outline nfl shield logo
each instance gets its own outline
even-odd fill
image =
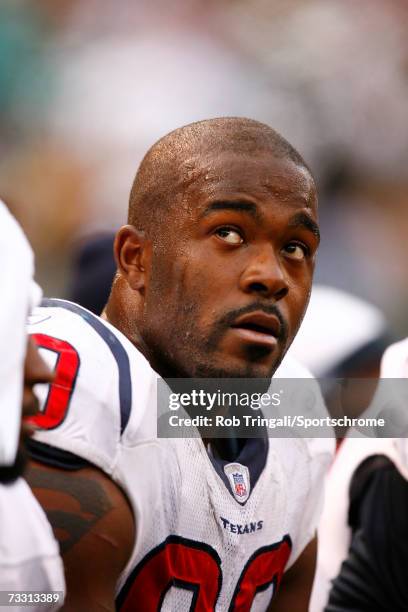
[[[237,472],[232,474],[233,482],[234,480],[235,492],[236,496],[241,498],[245,497],[247,493],[243,475]]]
[[[224,466],[224,471],[229,480],[232,492],[237,501],[243,503],[248,499],[250,491],[249,469],[245,466],[237,463],[232,463]]]

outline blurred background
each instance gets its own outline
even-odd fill
[[[87,237],[111,232],[125,221],[129,190],[138,164],[149,146],[168,131],[192,121],[223,115],[244,115],[269,123],[297,147],[312,167],[319,184],[323,238],[317,270],[317,280],[351,292],[372,302],[384,311],[396,335],[408,335],[408,3],[404,0],[296,0],[273,2],[266,0],[178,0],[173,2],[130,0],[2,0],[0,7],[0,194],[25,228],[37,255],[37,276],[47,295],[63,297],[69,292],[73,260]]]

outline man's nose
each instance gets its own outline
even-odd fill
[[[248,265],[240,277],[240,287],[246,293],[255,293],[264,297],[273,298],[278,301],[285,297],[288,293],[289,287],[281,261],[271,245],[265,245],[262,249],[258,250],[251,259]]]

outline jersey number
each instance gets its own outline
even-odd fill
[[[57,354],[57,360],[55,368],[55,375],[54,382],[50,385],[48,394],[42,412],[29,420],[44,429],[52,429],[58,427],[64,420],[66,416],[78,373],[80,362],[79,356],[75,348],[67,342],[44,334],[33,334],[32,337],[39,348],[43,348],[51,351]]]
[[[159,611],[169,589],[174,586],[192,591],[193,595],[189,612],[209,612],[214,610],[221,589],[222,579],[221,560],[213,548],[205,544],[176,536],[169,536],[165,542],[150,552],[131,574],[118,599],[118,609],[122,612],[133,612],[142,609],[146,612]],[[229,607],[229,612],[249,612],[256,594],[273,584],[273,595],[279,586],[291,549],[291,542],[289,536],[285,536],[280,542],[258,549],[249,559],[240,576]]]

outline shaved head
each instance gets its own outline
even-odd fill
[[[226,117],[201,121],[184,126],[169,133],[151,147],[141,162],[131,190],[129,205],[128,222],[139,230],[144,231],[153,238],[165,220],[165,216],[170,207],[179,205],[182,201],[184,193],[192,183],[204,178],[206,171],[204,160],[208,160],[209,154],[213,159],[227,150],[237,155],[254,155],[264,152],[270,152],[275,158],[286,158],[311,173],[304,160],[291,144],[268,125],[246,118]]]
[[[267,125],[246,118],[220,118],[195,123],[173,131],[157,142],[146,154],[137,173],[130,196],[129,223],[119,230],[115,240],[115,254],[119,270],[107,311],[109,320],[118,326],[144,354],[157,372],[163,377],[270,378],[283,357],[298,328],[308,301],[319,238],[316,188],[310,172],[301,156],[285,139]]]

